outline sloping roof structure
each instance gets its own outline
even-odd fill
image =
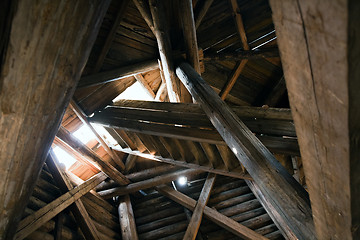
[[[107,240],[124,239],[199,239],[360,239],[359,169],[359,99],[360,5],[356,0],[339,1],[233,0],[74,0],[37,1],[19,0],[0,2],[0,51],[1,55],[0,98],[0,239],[41,239],[48,240],[103,239]]]

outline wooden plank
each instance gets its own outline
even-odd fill
[[[155,0],[150,0],[150,9],[153,21],[154,27],[154,33],[157,40],[160,57],[166,83],[168,95],[171,102],[180,102],[181,98],[181,85],[180,81],[176,78],[173,60],[172,54],[172,50],[168,30],[165,23],[166,23],[164,3],[163,1]]]
[[[124,185],[129,183],[130,182],[125,176],[109,163],[104,161],[93,151],[70,134],[67,130],[62,127],[61,126],[57,134],[57,135],[60,139],[66,143],[72,148],[77,151],[91,161],[98,165],[101,170],[105,173],[111,178],[116,181],[120,184]]]
[[[248,228],[229,218],[215,210],[209,207],[205,206],[204,211],[204,216],[218,225],[238,236],[245,239],[250,239],[257,240],[259,239],[264,240],[268,239]],[[163,185],[155,188],[156,190],[165,196],[187,208],[192,211],[196,208],[196,201],[182,193],[179,192],[167,186]]]
[[[196,175],[202,172],[202,170],[194,169],[185,169],[187,170],[182,170],[154,177],[155,178],[145,180],[143,181],[132,183],[128,185],[102,191],[98,192],[102,197],[106,199],[117,196],[123,196],[123,195],[136,192],[140,190],[147,189],[153,187],[176,180],[179,176],[191,176]]]
[[[122,237],[123,240],[137,240],[138,238],[135,221],[133,210],[131,202],[130,197],[127,193],[121,200],[118,208],[120,224]]]
[[[78,88],[82,88],[87,87],[94,86],[115,81],[123,79],[132,76],[136,74],[147,72],[159,68],[157,60],[150,60],[148,61],[142,62],[127,66],[121,67],[117,69],[102,72],[82,77],[77,87]]]
[[[69,105],[70,107],[75,113],[78,117],[94,134],[96,138],[101,145],[104,149],[111,157],[114,161],[122,170],[125,168],[124,164],[120,158],[108,145],[104,140],[97,132],[93,126],[91,125],[82,109],[78,106],[74,100],[71,100]]]
[[[0,140],[1,144],[0,157],[0,210],[1,214],[0,223],[0,239],[13,239],[17,225],[35,184],[67,105],[73,93],[85,65],[107,9],[111,1],[74,1],[58,0],[49,2],[41,0],[36,2],[20,0],[15,2],[8,2],[9,8],[4,8],[1,12],[9,10],[7,30],[1,33],[1,52],[2,58],[0,79],[1,85],[0,103],[2,107],[0,121]]]
[[[105,174],[101,172],[91,178],[80,185],[74,188],[61,196],[44,207],[37,211],[33,214],[27,217],[20,222],[15,238],[17,240],[23,239],[40,227],[45,223],[54,217],[81,197],[107,178]]]
[[[109,33],[107,34],[105,42],[101,49],[100,53],[97,58],[97,60],[94,67],[92,71],[92,73],[98,73],[101,68],[103,64],[105,58],[107,54],[116,35],[116,32],[120,23],[123,18],[125,14],[125,9],[126,11],[129,1],[130,0],[123,0],[120,5],[118,11],[110,29]]]
[[[213,124],[240,162],[241,162],[257,184],[266,198],[272,203],[278,217],[274,221],[282,221],[285,223],[282,230],[301,239],[313,239],[315,234],[313,225],[312,216],[307,193],[299,183],[289,174],[266,148],[220,98],[206,82],[194,71],[188,63],[183,63],[178,66],[176,71],[178,76],[187,87],[194,98],[201,106]]]
[[[137,80],[146,91],[149,96],[153,99],[154,99],[156,95],[155,94],[151,88],[148,83],[145,79],[142,74],[138,74],[134,75],[134,76],[136,80]]]
[[[360,32],[358,26],[360,5],[358,1],[349,0],[327,4],[321,1],[302,1],[298,2],[284,1],[270,1],[273,15],[289,98],[299,142],[306,180],[309,191],[316,232],[318,239],[360,239],[359,185],[360,179],[358,172],[360,167],[359,154],[359,86],[359,40]]]
[[[266,49],[246,50],[245,50],[237,52],[228,52],[213,54],[215,53],[209,54],[205,54],[204,59],[204,61],[208,62],[217,61],[238,61],[246,59],[248,60],[252,60],[266,58],[270,58],[279,57],[279,52],[278,48],[264,48]]]
[[[74,215],[76,221],[80,227],[86,239],[100,239],[99,233],[94,224],[92,220],[87,212],[83,203],[81,199],[79,199],[73,203],[70,208]],[[47,165],[57,185],[63,193],[65,193],[73,189],[73,186],[69,178],[59,165],[58,161],[55,155],[51,149],[47,161]]]
[[[216,178],[216,174],[209,173],[206,180],[204,184],[198,200],[189,223],[187,229],[183,238],[184,240],[190,239],[195,240],[196,237],[200,226],[203,214],[204,209],[210,197],[210,194]]]

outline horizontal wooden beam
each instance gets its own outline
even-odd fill
[[[179,78],[186,86],[194,98],[201,106],[219,133],[224,139],[231,150],[253,178],[264,196],[272,203],[273,210],[277,213],[278,218],[287,225],[283,227],[290,229],[295,236],[300,239],[313,239],[315,234],[310,205],[308,195],[304,188],[295,180],[260,141],[232,111],[220,98],[214,91],[197,73],[188,63],[182,63],[177,67],[176,72]],[[270,211],[270,209],[265,210]]]
[[[250,50],[238,51],[240,52],[221,53],[213,54],[215,53],[209,54],[205,54],[204,57],[204,61],[238,61],[246,59],[251,60],[265,58],[270,58],[279,57],[279,53],[278,48],[265,48],[263,49]]]
[[[102,191],[99,192],[100,195],[106,199],[117,196],[123,196],[123,195],[135,192],[157,186],[166,183],[176,180],[179,176],[191,176],[196,175],[202,172],[204,172],[203,171],[196,169],[186,169],[158,176],[157,176],[153,178],[138,182],[129,184],[130,185],[115,188]]]
[[[235,235],[245,239],[260,240],[266,240],[268,239],[252,230],[244,226],[228,217],[209,207],[205,206],[204,213],[205,217],[212,221],[216,224],[235,234]],[[187,208],[193,212],[196,206],[196,201],[182,193],[179,192],[168,186],[163,185],[155,188],[156,190],[165,196]]]
[[[101,172],[91,178],[80,185],[74,188],[53,201],[33,214],[27,217],[20,222],[15,238],[17,240],[23,239],[36,230],[44,224],[84,195],[108,177],[105,174]]]
[[[93,86],[115,81],[141,73],[148,72],[159,68],[157,60],[152,60],[148,61],[142,62],[127,66],[121,67],[117,69],[112,70],[98,73],[86,76],[81,78],[78,84],[77,88],[81,88]]]
[[[93,151],[74,137],[64,128],[62,127],[61,126],[57,134],[57,137],[67,144],[72,148],[83,155],[88,159],[98,165],[100,169],[115,181],[116,181],[120,184],[125,185],[131,182],[126,177],[109,163],[104,161]]]

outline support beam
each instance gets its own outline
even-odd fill
[[[145,79],[142,74],[137,74],[133,76],[135,77],[135,78],[145,90],[149,96],[153,99],[154,99],[156,95],[155,94],[151,88],[148,83]]]
[[[248,60],[252,60],[266,58],[270,58],[279,57],[279,52],[278,48],[264,48],[266,49],[247,50],[236,52],[225,53],[209,54],[205,54],[204,59],[204,61],[210,62],[213,61],[238,61],[247,59]]]
[[[124,240],[138,240],[138,238],[135,221],[130,196],[127,194],[121,198],[120,199],[120,203],[118,209],[120,223],[122,238]]]
[[[200,226],[203,214],[203,212],[210,197],[210,194],[213,186],[215,182],[216,176],[215,174],[209,173],[207,178],[204,184],[195,208],[194,210],[183,239],[186,240],[195,240]]]
[[[261,240],[268,240],[264,237],[250,229],[244,226],[228,217],[209,207],[205,206],[204,213],[205,217],[212,221],[216,224],[223,228],[244,239]],[[156,190],[165,196],[187,208],[193,212],[196,206],[196,201],[189,197],[184,194],[177,191],[167,186],[163,185],[155,188]]]
[[[122,185],[125,185],[131,182],[126,177],[109,163],[104,161],[94,152],[70,134],[65,128],[61,127],[60,128],[57,134],[57,137],[67,144],[72,148],[80,153],[93,162],[97,165],[99,166],[99,168],[111,178],[115,181]]]
[[[257,184],[264,195],[273,205],[273,208],[277,215],[277,219],[273,219],[275,222],[280,220],[285,223],[281,230],[285,233],[291,233],[293,238],[306,239],[314,239],[315,235],[310,206],[307,193],[303,188],[286,170],[275,158],[269,151],[219,97],[214,91],[196,72],[188,63],[182,63],[177,68],[176,72],[178,76],[188,89],[194,98],[201,106],[219,133],[241,163],[246,169]]]
[[[360,2],[353,0],[334,2],[329,2],[305,0],[306,1],[270,1],[273,15],[289,98],[299,142],[303,165],[311,202],[316,232],[318,239],[360,239],[360,210],[359,206],[360,190],[359,130],[360,126],[359,108],[360,74],[360,50],[359,43],[360,35],[359,22]]]
[[[103,139],[97,132],[93,126],[91,125],[82,109],[78,106],[74,100],[75,99],[72,99],[69,105],[72,110],[73,110],[78,117],[94,134],[96,138],[101,145],[104,149],[110,156],[119,167],[120,167],[123,171],[125,167],[124,164],[120,158],[107,144]]]
[[[119,25],[125,14],[125,10],[127,9],[128,4],[130,0],[122,0],[115,18],[113,22],[109,32],[106,37],[105,43],[103,45],[99,55],[98,54],[97,60],[94,67],[91,73],[95,73],[99,72],[102,66],[106,56],[110,48],[114,38],[115,38],[116,32],[119,26]]]
[[[202,5],[199,11],[196,11],[195,16],[195,26],[197,30],[200,25],[207,12],[212,4],[214,0],[204,0]]]
[[[159,68],[157,60],[149,60],[151,61],[147,61],[127,66],[122,67],[112,70],[98,73],[86,76],[81,78],[77,88],[81,88],[99,85],[102,84],[119,80],[141,73],[150,72],[148,71],[154,70]]]
[[[239,61],[231,74],[231,76],[227,82],[224,88],[221,90],[220,95],[222,100],[225,100],[228,95],[238,79],[248,60],[246,59]]]
[[[133,0],[133,2],[142,16],[145,21],[155,36],[155,31],[153,23],[153,21],[150,10],[146,0]]]
[[[60,0],[49,1],[43,0],[35,1],[9,1],[10,8],[14,11],[9,13],[8,26],[7,36],[3,36],[0,43],[2,56],[0,80],[1,84],[0,93],[1,110],[0,115],[0,140],[1,144],[0,155],[0,239],[13,239],[18,224],[47,155],[63,115],[73,93],[89,55],[110,2],[109,0],[76,1]]]
[[[125,168],[125,173],[127,173],[135,166],[137,157],[138,156],[134,155],[129,154],[126,159]]]
[[[76,221],[78,224],[82,232],[87,240],[100,240],[100,237],[98,231],[95,226],[86,209],[81,199],[76,200],[70,207],[71,211],[72,211]],[[71,181],[64,171],[61,168],[55,155],[51,149],[49,155],[47,159],[47,165],[55,181],[63,194],[72,190],[73,188]]]
[[[23,239],[43,225],[45,223],[54,217],[68,207],[77,200],[87,193],[96,186],[107,178],[105,174],[101,172],[91,178],[80,185],[74,188],[70,191],[64,194],[50,203],[33,214],[27,217],[20,222],[15,238],[17,240]]]
[[[139,191],[140,190],[146,189],[160,185],[166,183],[176,180],[179,176],[191,176],[196,175],[202,172],[201,170],[193,169],[185,169],[187,170],[182,170],[154,177],[154,178],[149,179],[134,183],[129,184],[129,185],[111,189],[102,191],[99,192],[100,195],[106,199],[117,196],[123,196],[123,195]]]
[[[157,41],[160,57],[166,83],[169,98],[171,102],[181,102],[181,85],[180,81],[176,78],[173,59],[172,55],[172,51],[169,34],[166,24],[167,22],[165,15],[164,1],[158,0],[150,0],[150,9],[153,21],[155,34]]]

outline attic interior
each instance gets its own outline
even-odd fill
[[[17,0],[0,2],[1,54],[0,101],[0,239],[66,240],[85,239],[198,239],[360,239],[360,167],[359,155],[360,28],[360,1],[282,0],[111,0],[37,0]]]

